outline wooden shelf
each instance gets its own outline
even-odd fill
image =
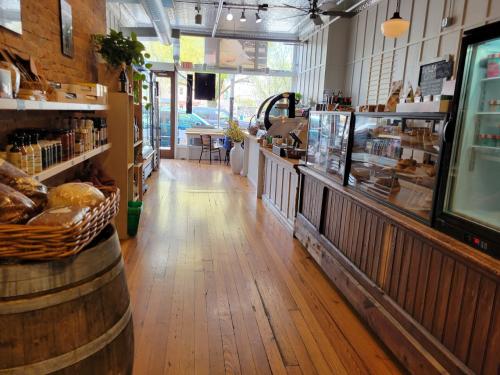
[[[133,166],[134,168],[134,163],[128,163],[127,169],[130,170]]]
[[[85,161],[102,153],[111,148],[111,143],[104,145],[73,158],[70,160],[59,163],[39,173],[32,176],[39,181],[44,181],[69,169]]]
[[[14,99],[0,99],[0,110],[16,110],[20,111],[27,110],[44,110],[77,111],[103,111],[108,109],[107,105],[94,104],[76,103],[59,102],[43,101],[37,101]]]

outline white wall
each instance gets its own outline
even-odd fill
[[[295,83],[295,91],[300,92],[303,97],[302,102],[307,105],[311,100],[315,102],[321,101],[322,97],[325,79],[325,67],[327,54],[328,34],[328,28],[317,33],[304,43],[297,47],[296,58],[296,65],[297,77]]]
[[[450,54],[457,63],[461,35],[464,30],[500,20],[500,0],[401,0],[401,17],[411,20],[410,30],[407,34],[395,40],[386,38],[380,32],[381,23],[392,16],[396,5],[396,0],[380,0],[350,20],[346,31],[341,30],[333,35],[343,34],[348,43],[344,74],[335,64],[330,63],[330,59],[321,68],[325,70],[326,76],[334,76],[337,83],[339,79],[338,75],[345,74],[343,89],[348,95],[352,95],[354,104],[370,104],[385,103],[389,90],[390,82],[403,79],[405,86],[409,80],[415,88],[417,84],[420,64]],[[441,30],[441,20],[447,13],[450,8],[454,21],[452,26]],[[338,20],[328,27],[321,30],[316,34],[308,35],[309,40],[318,40],[318,34],[325,34],[325,30],[330,30],[330,40]],[[302,81],[311,86],[311,76],[302,78],[304,73],[302,68],[297,82]],[[336,43],[328,43],[329,51],[337,45],[337,51],[342,40]],[[315,86],[327,86],[323,81]]]

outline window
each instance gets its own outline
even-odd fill
[[[140,40],[145,47],[146,51],[150,56],[149,61],[157,62],[174,63],[173,54],[173,46],[168,44],[168,46],[164,44],[158,40],[154,41],[148,40]]]

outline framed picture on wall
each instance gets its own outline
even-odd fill
[[[0,25],[18,34],[22,34],[21,9],[21,4],[20,0],[0,0]]]
[[[72,8],[70,4],[65,0],[60,0],[60,6],[61,28],[61,39],[62,53],[69,57],[73,57],[74,53],[73,33],[72,16]]]

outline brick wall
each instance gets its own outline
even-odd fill
[[[91,34],[106,32],[106,0],[67,0],[72,5],[74,45],[74,57],[70,58],[63,55],[61,49],[59,0],[21,0],[23,32],[21,36],[0,27],[0,45],[9,47],[13,50],[29,54],[36,59],[39,72],[48,79],[68,83],[86,81],[97,82],[97,70],[96,63],[90,40]]]

